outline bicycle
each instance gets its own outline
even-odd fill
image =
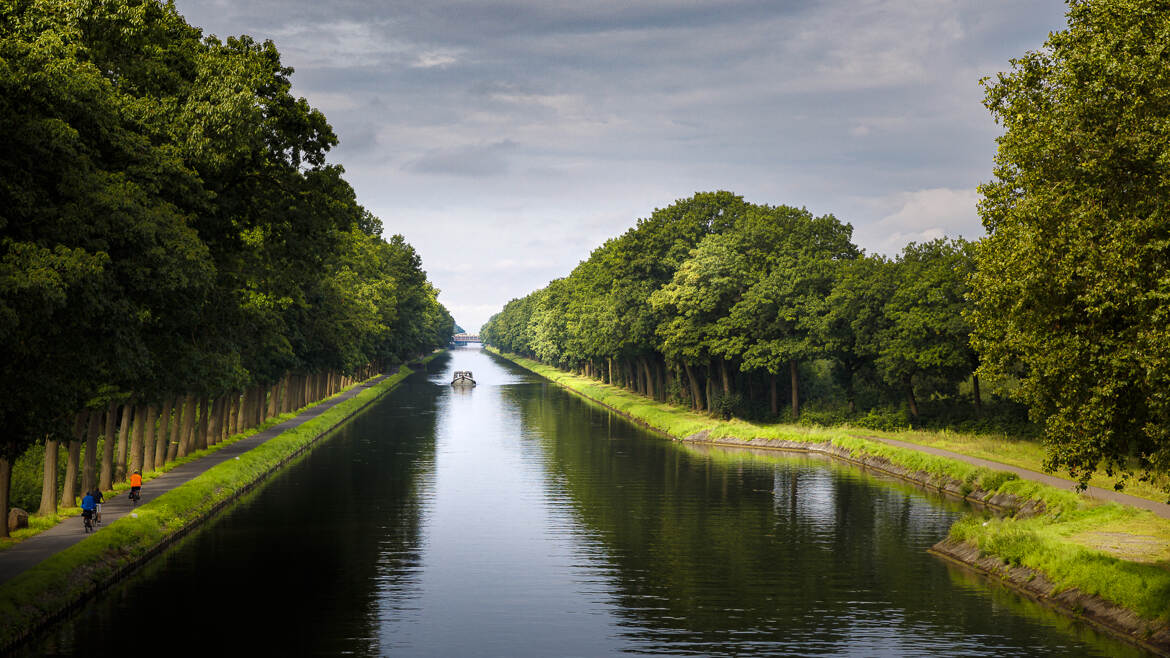
[[[128,497],[132,504],[132,507],[136,506],[139,501],[141,497],[141,493],[140,489],[136,488],[132,488],[129,493]]]
[[[92,513],[87,510],[82,513],[84,532],[87,533],[93,532],[95,530],[94,526]]]

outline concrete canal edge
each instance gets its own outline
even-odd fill
[[[930,549],[930,553],[993,578],[1010,588],[1075,619],[1086,621],[1123,640],[1159,655],[1170,656],[1170,627],[1163,623],[1154,622],[1096,595],[1087,594],[1073,588],[1057,591],[1055,584],[1039,571],[1021,566],[1006,565],[1000,557],[983,553],[976,545],[945,538]],[[772,439],[709,438],[710,430],[702,430],[683,437],[675,436],[631,413],[614,407],[563,382],[551,379],[515,357],[492,348],[486,348],[493,353],[550,381],[571,393],[620,415],[637,424],[671,440],[696,444],[824,454],[831,458],[902,479],[925,489],[958,498],[1021,518],[1043,513],[1044,502],[974,489],[960,480],[942,477],[923,471],[912,471],[882,457],[824,442],[812,442]]]
[[[0,585],[0,654],[7,653],[143,566],[149,560],[215,516],[217,512],[249,492],[332,433],[365,408],[395,388],[415,371],[403,365],[398,373],[386,377],[318,415],[274,437],[233,460],[209,468],[200,475],[134,510],[137,516],[123,518]]]
[[[1074,588],[1058,591],[1055,585],[1041,572],[1024,566],[1007,564],[998,557],[981,553],[978,547],[959,541],[945,539],[932,547],[931,552],[953,562],[995,579],[1010,588],[1076,619],[1087,621],[1156,654],[1170,656],[1170,629],[1144,619],[1132,611],[1116,605],[1098,596],[1086,594]]]

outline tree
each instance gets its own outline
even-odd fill
[[[816,333],[826,355],[838,363],[841,380],[851,412],[856,410],[855,384],[859,373],[867,372],[876,377],[876,360],[882,348],[882,337],[889,331],[889,320],[884,309],[897,287],[893,263],[883,257],[874,255],[842,263],[835,275],[832,289],[825,301],[825,313],[817,319]]]
[[[972,243],[959,239],[952,240],[940,239],[926,243],[907,245],[894,266],[896,284],[884,308],[887,321],[876,363],[889,384],[903,391],[912,415],[919,418],[915,388],[953,395],[957,393],[958,383],[973,373],[978,364],[975,352],[970,343],[970,325],[964,315],[969,303],[968,280],[974,266]]]
[[[989,236],[980,247],[974,286],[977,306],[972,316],[985,374],[1021,376],[1015,395],[1029,406],[1033,420],[1042,425],[1047,449],[1046,468],[1067,470],[1084,486],[1097,469],[1122,476],[1119,489],[1135,467],[1143,479],[1170,471],[1170,224],[1166,214],[1170,173],[1170,24],[1170,6],[1149,0],[1072,0],[1069,5],[1067,29],[1051,34],[1043,49],[1013,60],[1012,71],[985,82],[986,104],[1005,131],[998,141],[993,180],[983,185],[980,212]]]

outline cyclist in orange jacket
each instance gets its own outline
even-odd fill
[[[142,484],[142,478],[139,472],[135,471],[130,478],[131,489],[130,490],[129,498],[136,501],[140,498],[140,492]]]

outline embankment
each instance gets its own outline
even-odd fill
[[[0,654],[15,646],[121,579],[155,555],[211,517],[219,510],[259,484],[268,476],[293,460],[365,407],[394,388],[414,371],[404,366],[398,372],[338,403],[318,415],[270,439],[235,459],[212,467],[188,482],[135,509],[135,514],[116,521],[86,539],[47,558],[40,563],[0,585]]]
[[[866,439],[843,429],[820,429],[789,425],[759,425],[737,420],[719,421],[677,406],[662,403],[527,359],[487,349],[573,392],[677,441],[820,453],[998,510],[997,518],[972,515],[956,523],[949,536],[934,547],[934,553],[999,578],[1013,588],[1077,618],[1087,620],[1153,652],[1170,656],[1170,571],[1163,560],[1124,559],[1090,547],[1075,539],[1106,534],[1122,542],[1140,537],[1133,528],[1157,526],[1156,537],[1170,534],[1168,523],[1147,511],[1112,503],[1101,504],[1044,484],[1021,479],[1018,475]]]

